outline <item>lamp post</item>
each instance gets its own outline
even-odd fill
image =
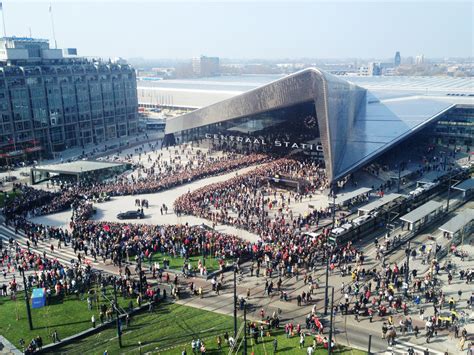
[[[244,345],[243,354],[246,355],[247,355],[247,325],[246,320],[247,322],[246,315],[246,311],[247,305],[245,301],[244,304],[244,312],[243,316],[244,326]]]
[[[234,339],[236,338],[237,334],[237,299],[236,282],[236,278],[237,268],[236,264],[234,264],[233,271],[233,277],[234,275],[233,283],[233,287],[234,307]]]
[[[331,286],[332,291],[331,300],[330,319],[329,337],[328,348],[328,354],[330,355],[332,350],[332,343],[333,325],[333,310],[334,304],[333,306],[334,300],[334,288],[335,287]]]
[[[450,212],[449,211],[450,196],[450,192],[452,176],[452,171],[450,170],[449,174],[448,187],[447,200],[446,213]]]
[[[329,299],[328,298],[328,290],[329,284],[328,286],[329,276],[329,261],[331,254],[329,246],[329,239],[327,244],[328,244],[326,260],[326,264],[325,283],[325,306],[324,315],[327,315]],[[336,199],[336,195],[333,189],[332,195],[333,199],[332,214],[332,231],[335,227],[335,215],[336,205],[335,203]]]
[[[22,266],[21,271],[23,279],[24,287],[24,295],[26,306],[27,313],[29,325],[29,329],[32,330],[33,330],[33,326],[31,312],[28,296],[28,288],[26,280],[24,268]]]
[[[411,250],[410,247],[410,242],[409,240],[408,245],[405,251],[407,259],[406,261],[405,278],[404,296],[407,297],[408,295],[408,288],[409,270],[409,258]]]
[[[114,278],[114,307],[116,315],[116,320],[117,334],[118,338],[119,348],[122,348],[122,333],[121,329],[120,318],[118,310],[117,290],[117,280],[118,279]]]
[[[205,236],[203,236],[201,240],[202,255],[203,261],[203,266],[204,268],[206,263],[205,258]]]
[[[138,262],[139,280],[139,293],[138,302],[140,308],[142,304],[142,276],[141,259],[141,250],[138,256]]]

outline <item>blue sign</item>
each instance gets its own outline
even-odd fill
[[[44,307],[46,304],[46,293],[44,288],[37,288],[33,290],[31,298],[32,302],[32,307],[33,309],[40,308]]]

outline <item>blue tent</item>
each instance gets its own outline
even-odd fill
[[[46,293],[44,288],[37,288],[33,290],[31,298],[32,302],[32,309],[44,307],[46,303]]]

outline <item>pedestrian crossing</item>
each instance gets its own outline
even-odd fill
[[[65,265],[70,265],[72,259],[77,261],[77,256],[74,252],[70,247],[64,247],[64,246],[60,249],[57,248],[57,240],[48,240],[46,241],[38,241],[37,246],[35,246],[30,241],[30,248],[35,251],[41,253],[46,252],[47,257],[54,258],[60,262]],[[9,240],[11,236],[15,241],[17,241],[22,248],[27,248],[27,244],[28,238],[24,234],[20,232],[16,233],[14,229],[10,227],[5,226],[4,224],[0,224],[0,237],[3,241],[3,248],[9,248]],[[99,262],[95,262],[94,260],[89,257],[86,257],[85,260],[92,265],[99,265]],[[50,245],[53,244],[54,246],[54,251],[51,251]]]
[[[413,348],[414,352],[412,353],[415,355],[424,355],[427,349],[430,355],[444,355],[444,352],[440,351],[434,350],[426,346],[419,345],[408,342],[396,340],[392,346],[389,346],[385,352],[385,355],[398,354],[405,354],[403,355],[409,354],[409,348]]]

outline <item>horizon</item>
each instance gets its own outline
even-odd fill
[[[469,2],[389,2],[385,3],[369,2],[302,2],[288,3],[280,1],[242,2],[184,2],[148,1],[135,3],[122,1],[113,3],[109,1],[92,2],[52,1],[52,13],[58,47],[64,48],[71,47],[77,48],[80,56],[157,60],[183,60],[202,55],[217,56],[223,59],[242,60],[258,59],[263,60],[348,60],[393,58],[397,50],[404,58],[423,54],[427,58],[471,58],[473,51],[473,18],[472,7]],[[2,1],[6,24],[7,36],[30,37],[47,39],[54,45],[49,7],[51,3],[40,1]]]

